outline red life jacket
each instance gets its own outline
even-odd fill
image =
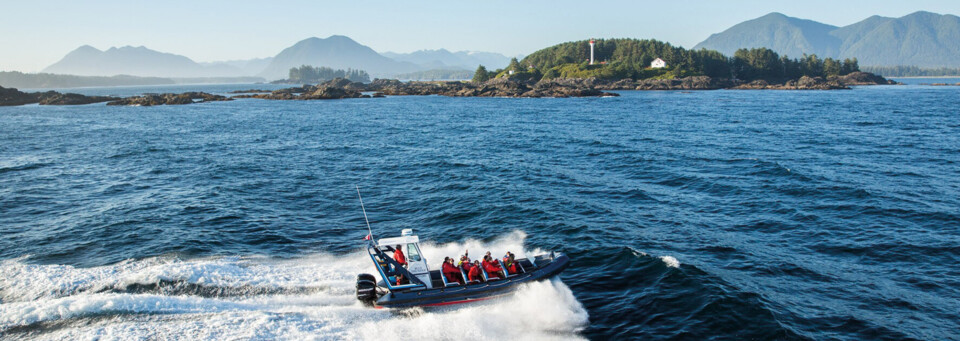
[[[500,271],[503,269],[495,262],[485,262],[481,265],[483,265],[485,271],[490,272],[495,272]]]
[[[475,281],[480,279],[481,277],[480,267],[478,266],[471,266],[469,270],[468,276],[470,281]]]
[[[460,277],[460,270],[451,264],[447,263],[443,263],[442,268],[442,273],[446,278],[448,282],[461,282]]]
[[[483,265],[485,271],[486,271],[488,276],[491,277],[502,278],[499,273],[502,269],[501,267],[497,265],[496,266],[494,262],[485,262],[481,265]]]
[[[407,265],[404,254],[401,250],[398,249],[394,251],[394,257],[397,262],[401,265]]]
[[[517,270],[516,263],[514,262],[510,262],[509,258],[504,256],[503,263],[502,263],[506,269],[511,274],[517,274]]]

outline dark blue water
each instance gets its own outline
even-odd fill
[[[960,87],[882,86],[840,91],[623,92],[620,98],[529,99],[418,97],[301,102],[251,100],[162,107],[0,107],[0,333],[23,338],[155,337],[222,338],[371,338],[386,333],[428,338],[753,339],[889,339],[958,340],[960,333]],[[409,227],[431,243],[424,251],[428,257],[454,256],[461,248],[567,252],[574,262],[558,281],[534,286],[503,302],[443,311],[371,312],[352,301],[352,277],[369,267],[358,245],[366,232],[353,185],[360,184],[375,232],[386,237]],[[209,87],[211,93],[255,86]]]

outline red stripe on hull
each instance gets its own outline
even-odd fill
[[[461,301],[445,302],[437,303],[424,305],[422,306],[428,307],[437,306],[441,306],[457,304],[473,302],[486,300],[491,299],[497,297],[495,296],[493,297],[489,297],[474,299],[463,300]]]

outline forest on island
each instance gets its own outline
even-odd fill
[[[337,78],[344,78],[356,82],[370,82],[370,78],[368,73],[362,70],[349,69],[345,70],[341,69],[333,69],[329,67],[315,67],[308,65],[303,65],[299,67],[290,68],[288,81],[294,83],[314,84],[319,83]]]
[[[950,76],[960,76],[960,68],[922,68],[915,66],[870,66],[861,68],[865,71],[888,77],[927,77]]]
[[[804,76],[826,78],[845,75],[859,70],[857,58],[840,60],[809,55],[793,58],[782,56],[767,48],[741,49],[729,57],[711,49],[689,50],[656,40],[622,39],[597,39],[595,46],[595,64],[589,65],[590,48],[588,40],[563,43],[539,50],[521,60],[513,59],[507,68],[490,71],[480,65],[474,75],[474,81],[500,77],[508,77],[521,80],[563,78],[585,78],[594,77],[607,80],[657,78],[661,79],[680,78],[691,76],[708,76],[718,78],[734,78],[749,81],[759,79],[772,80],[795,79]],[[657,58],[663,59],[668,65],[664,68],[651,68],[650,63]]]

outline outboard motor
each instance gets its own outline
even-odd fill
[[[367,274],[360,274],[357,276],[356,293],[357,299],[367,305],[371,305],[371,307],[378,298],[377,291],[377,286],[376,279],[373,275]]]

